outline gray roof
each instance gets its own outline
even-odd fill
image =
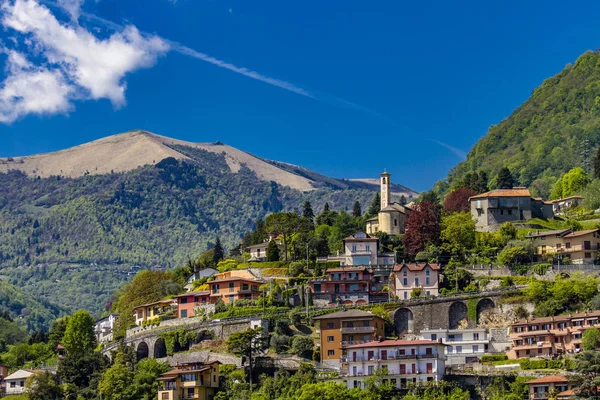
[[[571,232],[571,229],[562,229],[558,230],[542,231],[534,233],[530,233],[525,237],[533,238],[556,235],[562,235],[567,234]]]
[[[345,310],[327,314],[313,318],[315,320],[324,319],[347,318],[356,318],[373,317],[377,317],[376,315],[371,313],[356,309],[352,309],[350,310]]]

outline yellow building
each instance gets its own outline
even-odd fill
[[[391,201],[391,189],[390,174],[384,171],[380,178],[380,210],[377,216],[366,220],[366,233],[372,235],[378,232],[384,232],[392,235],[396,235],[405,233],[405,224],[408,213],[410,209],[398,203]]]
[[[180,364],[174,369],[162,375],[158,378],[159,383],[158,400],[182,400],[187,399],[208,400],[212,400],[218,390],[219,384],[219,361],[214,361],[209,363],[194,363]]]
[[[136,325],[140,326],[146,321],[156,319],[162,315],[167,314],[171,312],[176,312],[177,308],[177,304],[176,300],[172,299],[168,299],[164,300],[161,300],[154,302],[137,306],[134,309],[134,316]]]
[[[600,233],[598,229],[586,230],[573,232],[569,229],[559,230],[533,233],[526,236],[530,239],[537,241],[537,255],[542,256],[549,254],[561,254],[563,257],[568,256],[571,260],[571,264],[593,264],[598,257],[598,253],[600,249]]]

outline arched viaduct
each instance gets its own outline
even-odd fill
[[[392,315],[396,332],[401,333],[418,334],[424,329],[457,329],[461,320],[468,320],[468,327],[475,327],[479,321],[480,316],[483,311],[496,308],[499,298],[507,292],[505,291],[488,292],[469,294],[450,297],[427,299],[419,300],[408,302],[395,310]]]

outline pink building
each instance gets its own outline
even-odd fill
[[[437,296],[439,293],[439,274],[441,269],[439,264],[433,264],[425,263],[423,264],[401,264],[395,265],[393,271],[395,275],[395,294],[400,299],[407,299],[411,298],[412,291],[418,288],[421,288],[421,296]]]

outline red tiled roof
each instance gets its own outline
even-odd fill
[[[512,189],[498,189],[494,190],[474,196],[470,197],[470,199],[474,199],[494,197],[531,197],[529,190],[525,188],[514,188]]]
[[[405,266],[406,267],[411,271],[421,271],[427,266],[428,266],[433,270],[440,270],[441,268],[440,264],[433,264],[425,263],[423,264],[396,264],[394,267],[393,271],[397,272],[402,270]]]
[[[534,384],[555,383],[566,383],[570,381],[563,375],[548,375],[550,376],[545,376],[531,381],[525,382],[525,383],[529,385]]]
[[[363,232],[357,232],[353,235],[351,235],[343,239],[343,241],[377,241],[378,239],[377,237],[373,237]],[[358,234],[363,234],[366,236],[363,238],[356,238],[358,237],[354,236]]]
[[[362,271],[366,271],[367,267],[362,266],[362,267],[353,266],[349,266],[347,267],[331,268],[326,270],[327,273],[332,272],[347,272]]]
[[[441,343],[436,341],[428,340],[386,340],[382,341],[377,341],[369,342],[361,344],[346,346],[347,349],[359,348],[394,347],[402,346],[425,345],[444,345]]]
[[[568,315],[561,315],[553,317],[549,317],[533,318],[529,320],[524,319],[520,320],[513,324],[513,326],[527,325],[532,324],[536,324],[550,322],[554,322],[567,321],[573,319],[600,317],[600,310],[596,310],[594,311],[577,313]]]
[[[569,238],[583,236],[591,233],[598,232],[598,229],[593,229],[589,230],[577,231],[570,234],[564,236],[564,238]]]
[[[190,292],[182,294],[175,296],[175,298],[182,297],[192,296],[196,296],[209,295],[210,293],[210,291],[197,291],[195,292]]]

